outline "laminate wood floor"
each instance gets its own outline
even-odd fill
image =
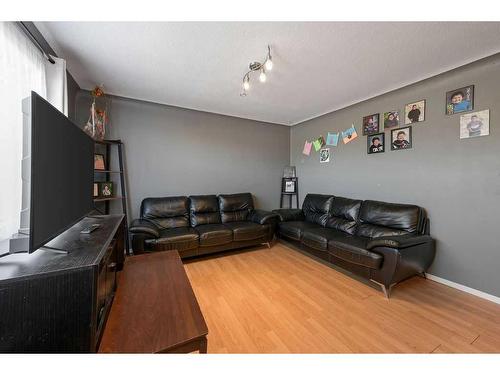
[[[500,353],[500,305],[479,298],[426,279],[415,277],[395,286],[389,301],[378,289],[366,284],[278,242],[271,249],[261,248],[196,259],[185,262],[185,268],[209,328],[208,353],[458,353]]]

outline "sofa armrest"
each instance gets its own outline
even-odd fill
[[[129,229],[130,233],[137,234],[147,234],[152,236],[156,238],[160,238],[159,228],[155,224],[148,220],[144,219],[135,219],[131,224]]]
[[[272,212],[257,209],[250,211],[249,218],[249,220],[255,223],[262,224],[266,224],[270,223],[273,219],[278,220],[278,215]]]
[[[304,221],[305,219],[304,213],[303,213],[302,209],[276,209],[272,211],[272,212],[278,215],[280,219],[280,221],[284,222],[289,221]]]
[[[375,238],[368,242],[366,249],[370,250],[377,247],[387,247],[397,249],[401,249],[432,242],[434,240],[428,235],[416,235],[410,234],[412,235],[391,236]]]

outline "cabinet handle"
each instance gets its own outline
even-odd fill
[[[107,267],[109,271],[115,271],[116,269],[117,263],[113,262],[109,263]]]

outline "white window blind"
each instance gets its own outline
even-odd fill
[[[6,239],[18,230],[21,204],[21,168],[22,146],[22,99],[30,95],[32,90],[45,98],[46,92],[45,58],[41,53],[13,22],[0,22],[0,240]]]

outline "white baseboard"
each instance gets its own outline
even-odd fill
[[[448,286],[465,292],[490,301],[500,305],[500,297],[495,296],[463,285],[431,274],[426,274],[428,279]]]

